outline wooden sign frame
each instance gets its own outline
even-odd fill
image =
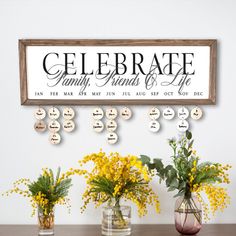
[[[19,44],[20,79],[21,101],[21,105],[126,105],[196,105],[215,104],[216,100],[216,60],[217,40],[213,39],[199,40],[106,40],[52,40],[30,39],[21,39]],[[154,68],[159,70],[159,75],[163,77],[172,75],[172,81],[174,74],[171,70],[171,65],[177,64],[181,68],[178,76],[183,78],[192,74],[194,76],[199,73],[194,80],[200,80],[200,78],[204,78],[203,84],[207,84],[208,88],[202,86],[203,90],[206,90],[204,97],[200,98],[200,91],[195,91],[190,97],[173,98],[169,97],[163,98],[164,94],[158,99],[158,95],[150,98],[151,95],[138,97],[132,96],[131,99],[118,97],[112,98],[104,94],[102,99],[96,97],[87,99],[87,95],[78,99],[71,98],[41,97],[42,92],[37,92],[33,93],[29,85],[29,80],[31,84],[36,83],[30,81],[44,79],[43,72],[41,76],[43,68],[43,58],[45,59],[46,55],[50,53],[50,59],[59,60],[60,53],[56,51],[67,49],[67,65],[71,66],[70,76],[77,71],[74,66],[76,54],[73,52],[72,48],[77,50],[81,49],[85,49],[81,55],[84,54],[83,59],[85,59],[86,50],[92,48],[95,51],[92,56],[99,54],[100,69],[109,65],[108,59],[110,54],[105,53],[94,53],[104,48],[110,52],[116,55],[116,60],[120,55],[122,60],[116,61],[124,73],[125,69],[129,70],[132,65],[125,65],[126,51],[130,49],[134,60],[137,55],[139,62],[133,62],[133,70],[137,70],[142,76],[142,70],[141,59],[145,60],[146,53],[146,49],[152,52],[154,50],[162,52],[162,56],[158,55],[152,59],[152,63],[150,67],[155,66]],[[152,73],[155,72],[149,72],[151,78],[154,84],[158,87],[160,83],[156,81]],[[167,60],[168,57],[168,63],[161,69],[162,60]],[[48,68],[44,63],[44,70],[50,75],[56,73],[50,73]],[[88,63],[84,67],[80,65],[78,68],[83,67],[84,70],[91,65],[88,59]],[[176,89],[177,85],[171,84],[168,82],[172,89]],[[117,86],[115,91],[121,91],[123,87]],[[195,75],[195,70],[194,63],[198,66],[198,70]],[[179,64],[180,57],[182,57],[183,65]],[[41,60],[40,58],[45,48],[45,53]],[[142,79],[136,77],[141,85]],[[184,95],[179,92],[176,96]],[[137,90],[134,84],[133,91]],[[198,96],[193,99],[194,93]],[[199,71],[204,68],[204,73]],[[139,48],[143,53],[139,54]],[[67,76],[65,70],[63,75]],[[190,89],[191,80],[188,85]],[[91,57],[91,62],[95,59]],[[200,62],[206,60],[206,63]],[[163,71],[169,71],[169,74]],[[115,48],[118,50],[114,53]],[[169,94],[172,93],[170,88]],[[176,63],[172,61],[176,59]],[[101,71],[100,75],[104,75]],[[34,85],[36,89],[38,85]],[[127,92],[129,88],[124,90]],[[195,55],[192,51],[196,52]],[[29,96],[32,92],[33,95]],[[185,68],[188,68],[190,72]],[[132,84],[135,78],[133,78]]]

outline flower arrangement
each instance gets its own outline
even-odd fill
[[[152,163],[150,158],[144,155],[141,156],[142,163],[148,166],[150,171],[155,171],[160,178],[160,181],[164,180],[169,192],[170,191],[178,190],[178,193],[174,196],[184,196],[181,201],[187,201],[187,207],[194,208],[194,203],[191,199],[192,194],[195,193],[203,208],[205,221],[209,220],[209,211],[214,215],[216,211],[220,210],[222,211],[226,208],[230,201],[230,199],[225,188],[218,185],[231,183],[227,171],[232,167],[228,165],[222,165],[218,163],[204,162],[200,163],[200,159],[193,147],[192,132],[187,131],[178,142],[174,139],[169,140],[169,144],[173,151],[172,160],[173,164],[164,166],[162,159],[154,159]],[[196,219],[201,222],[201,214],[195,214]],[[209,205],[204,201],[204,197],[208,197]]]
[[[38,209],[39,216],[38,221],[39,219],[39,227],[43,230],[48,229],[52,229],[54,224],[54,208],[56,204],[62,205],[66,205],[69,211],[70,208],[69,199],[67,198],[69,190],[72,185],[70,176],[75,174],[79,172],[79,170],[75,170],[71,169],[63,174],[62,175],[59,167],[55,176],[51,169],[44,168],[46,169],[42,169],[42,173],[35,182],[30,180],[31,179],[26,179],[22,178],[13,183],[13,188],[2,195],[8,196],[14,193],[19,194],[25,197],[29,198],[32,208],[32,216],[36,214],[36,209]]]
[[[90,171],[85,171],[84,175],[87,180],[87,187],[83,195],[84,205],[81,210],[84,211],[89,202],[94,202],[96,207],[100,206],[101,204],[106,203],[110,206],[120,207],[120,199],[129,200],[135,203],[138,209],[139,216],[144,216],[147,212],[147,204],[155,204],[156,212],[160,211],[158,198],[149,185],[151,178],[147,168],[143,166],[141,161],[135,156],[127,155],[129,156],[121,156],[118,152],[109,154],[111,155],[107,155],[101,151],[100,152],[85,156],[82,161],[80,161],[81,166],[83,166],[90,161],[94,163],[94,168]]]

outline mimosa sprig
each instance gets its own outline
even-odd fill
[[[200,163],[200,159],[193,147],[194,140],[192,138],[192,132],[187,131],[180,140],[172,139],[169,140],[169,144],[173,151],[172,160],[172,164],[165,166],[161,159],[153,159],[153,161],[147,156],[141,154],[141,160],[143,165],[147,165],[150,171],[154,170],[161,181],[165,181],[168,191],[173,191],[177,190],[179,192],[174,196],[185,196],[186,198],[191,197],[191,193],[195,193],[202,204],[203,204],[205,216],[205,220],[209,220],[208,214],[210,210],[214,214],[218,210],[222,210],[228,206],[230,199],[224,187],[219,186],[219,184],[230,184],[229,176],[227,172],[231,167],[230,165],[222,165],[218,163],[206,162]],[[210,208],[206,202],[205,203],[201,194],[204,191],[209,201]]]
[[[137,205],[139,214],[141,217],[147,213],[147,204],[154,204],[158,213],[160,211],[158,198],[151,188],[149,184],[151,180],[151,176],[148,172],[148,169],[142,165],[141,161],[135,156],[130,155],[126,156],[122,156],[118,153],[112,153],[108,155],[101,151],[100,152],[85,156],[84,158],[80,163],[82,167],[89,162],[93,162],[94,166],[91,171],[87,171],[84,175],[87,180],[87,188],[83,195],[84,205],[81,210],[84,211],[89,202],[94,202],[97,207],[104,203],[106,203],[111,206],[119,207],[121,199],[133,201]]]
[[[35,215],[36,209],[39,208],[39,210],[43,212],[44,215],[47,215],[51,213],[55,205],[59,204],[60,205],[66,205],[70,210],[69,198],[67,198],[69,190],[72,185],[70,176],[78,173],[80,171],[71,169],[63,174],[62,175],[59,167],[55,176],[51,169],[44,168],[41,174],[36,181],[31,181],[30,179],[26,179],[22,178],[13,183],[13,188],[2,195],[8,196],[14,193],[21,195],[25,197],[29,198],[33,211],[32,212],[32,216]]]

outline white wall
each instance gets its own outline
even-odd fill
[[[34,120],[33,115],[34,107],[26,107],[20,106],[19,94],[18,43],[18,38],[107,38],[111,39],[120,38],[144,38],[148,39],[169,38],[216,38],[219,42],[218,54],[217,105],[204,107],[205,117],[201,122],[191,122],[196,142],[196,147],[203,160],[216,161],[233,164],[231,175],[232,182],[228,189],[232,199],[231,206],[222,214],[218,214],[211,222],[226,223],[236,223],[236,209],[235,190],[236,186],[235,125],[235,103],[236,95],[235,91],[236,83],[235,75],[236,27],[235,29],[236,16],[235,12],[236,4],[234,0],[123,0],[116,1],[112,0],[39,0],[0,0],[0,27],[1,31],[0,48],[0,158],[0,192],[7,190],[15,179],[22,177],[36,178],[40,171],[41,167],[47,167],[55,168],[60,165],[65,169],[76,165],[77,161],[86,154],[98,151],[101,147],[108,152],[112,150],[118,151],[124,154],[147,154],[154,157],[164,157],[167,161],[170,151],[166,139],[178,134],[175,127],[176,121],[169,122],[161,120],[164,129],[158,134],[151,134],[147,128],[148,120],[147,113],[149,106],[132,106],[135,115],[131,121],[127,122],[120,121],[119,135],[121,139],[118,145],[110,146],[106,143],[104,135],[96,135],[91,129],[91,107],[75,107],[78,112],[76,121],[79,127],[75,134],[63,134],[64,140],[63,144],[55,147],[49,144],[47,135],[40,135],[33,131]],[[83,179],[75,178],[71,196],[73,208],[72,213],[68,216],[66,209],[59,207],[57,211],[57,223],[79,224],[100,222],[100,209],[95,210],[92,205],[88,209],[83,215],[80,214],[81,194],[84,189]],[[9,198],[0,198],[0,223],[14,223],[21,224],[35,223],[37,218],[30,218],[31,210],[27,201],[17,196]],[[152,209],[145,218],[140,219],[134,210],[133,223],[173,223],[173,193],[167,193],[164,186],[155,186],[160,196],[162,211],[161,215],[156,215]]]

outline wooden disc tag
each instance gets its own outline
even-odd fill
[[[37,122],[36,120],[34,127],[35,131],[40,132],[44,132],[45,131],[47,127],[44,121],[42,120],[38,120]]]
[[[102,132],[104,128],[104,126],[103,122],[99,120],[95,120],[93,124],[93,130],[98,133]]]
[[[54,119],[58,119],[60,115],[60,112],[58,108],[54,107],[53,107],[49,109],[48,114],[49,118],[53,120]]]
[[[129,120],[132,116],[132,112],[130,108],[126,107],[125,107],[121,109],[120,113],[121,117],[125,120]]]
[[[46,112],[43,108],[39,107],[39,108],[35,110],[34,115],[37,120],[41,120],[45,118],[46,116]]]
[[[151,120],[157,120],[160,116],[160,110],[156,107],[152,107],[149,112],[149,116]]]
[[[64,119],[69,120],[73,119],[75,116],[75,112],[72,108],[68,107],[66,107],[65,109],[64,107],[63,114]]]
[[[192,109],[191,114],[191,118],[195,120],[198,120],[202,118],[203,114],[202,108],[201,110],[199,107],[196,107]]]
[[[184,120],[188,118],[189,116],[189,111],[186,107],[182,107],[178,109],[178,115],[179,119],[183,119]]]
[[[106,129],[110,132],[114,132],[117,128],[117,124],[115,120],[108,120],[108,122],[106,124]]]
[[[67,132],[72,132],[75,128],[75,124],[73,120],[64,120],[63,125],[63,130]]]
[[[117,143],[118,139],[118,135],[116,133],[112,132],[111,132],[107,134],[107,141],[109,144],[113,144]]]
[[[152,132],[158,132],[160,128],[160,123],[158,121],[154,120],[152,120],[151,122],[150,120],[149,126],[149,130]]]
[[[177,129],[181,132],[186,132],[189,128],[189,123],[185,120],[180,120],[177,124]]]
[[[106,115],[107,119],[114,120],[117,116],[118,113],[116,108],[108,108],[106,111]]]
[[[60,130],[61,126],[59,122],[55,120],[53,120],[49,122],[48,127],[49,131],[52,132],[58,132]]]
[[[59,133],[51,133],[49,137],[49,139],[50,143],[55,145],[60,143],[61,141],[61,137]]]
[[[92,113],[92,116],[94,120],[101,120],[103,118],[104,114],[103,110],[101,109],[103,108],[98,107],[94,109]]]
[[[172,120],[173,119],[175,115],[175,111],[170,107],[166,107],[168,108],[164,109],[163,113],[163,117],[167,120]]]

